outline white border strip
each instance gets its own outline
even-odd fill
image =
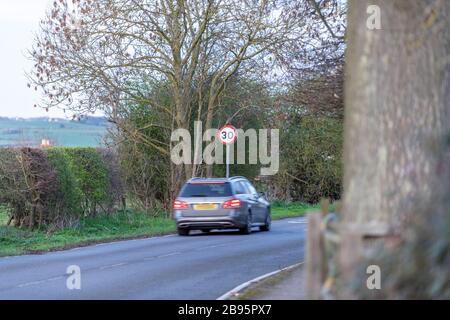
[[[305,262],[301,262],[278,270],[277,270],[263,275],[246,282],[241,284],[229,291],[224,294],[215,300],[227,300],[231,297],[234,296],[244,289],[248,287],[253,284],[284,271],[286,271],[297,267],[303,264]]]

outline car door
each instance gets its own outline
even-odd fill
[[[242,182],[244,181],[239,180],[234,182],[233,185],[234,192],[236,197],[245,203],[247,207],[251,210],[253,218],[253,221],[256,222],[255,219],[255,213],[257,209],[257,201],[255,201],[254,197],[250,194],[248,189],[246,185]]]
[[[236,181],[232,183],[233,187],[234,196],[247,204],[246,205],[251,207],[251,201],[249,204],[248,193],[246,188],[240,181]]]
[[[251,183],[247,181],[242,181],[248,191],[247,191],[249,194],[249,198],[251,198],[253,202],[253,208],[252,210],[254,218],[254,222],[263,223],[265,222],[266,216],[266,209],[265,211],[266,206],[265,204],[260,197],[258,193]]]

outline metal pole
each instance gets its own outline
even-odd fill
[[[230,144],[226,144],[226,178],[229,178],[229,167],[230,161],[229,157],[230,151],[229,153]]]

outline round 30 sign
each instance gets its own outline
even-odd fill
[[[224,144],[230,144],[235,142],[237,137],[237,135],[235,127],[230,124],[228,124],[224,126],[218,131],[218,136],[221,143]]]

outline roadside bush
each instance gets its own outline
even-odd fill
[[[100,155],[103,163],[106,167],[108,174],[107,195],[108,193],[107,212],[111,213],[114,208],[114,204],[121,204],[123,210],[126,206],[124,185],[122,177],[123,177],[121,167],[119,162],[118,153],[114,150],[109,148],[105,149],[100,148],[96,150]]]
[[[99,206],[105,211],[106,207],[112,200],[108,192],[109,190],[108,170],[105,164],[104,164],[101,156],[97,150],[92,148],[66,148],[65,150],[70,159],[74,169],[75,176],[82,194],[81,206],[85,215],[96,215],[98,206]]]
[[[56,189],[56,174],[49,164],[47,155],[43,150],[30,148],[22,148],[20,149],[6,149],[2,154],[2,165],[0,171],[0,192],[2,195],[0,198],[1,203],[8,205],[11,210],[10,222],[14,220],[15,225],[26,225],[32,228],[37,224],[41,225],[47,223],[49,219],[49,215],[48,204],[54,196]]]
[[[8,223],[13,222],[15,226],[27,226],[31,228],[37,225],[54,225],[63,226],[83,216],[94,215],[99,211],[111,212],[119,201],[124,202],[119,166],[116,154],[112,150],[88,148],[53,148],[47,149],[23,148],[0,149],[0,205],[6,205],[10,216]]]
[[[169,204],[170,180],[169,161],[168,157],[157,153],[153,150],[145,146],[132,144],[123,144],[119,147],[120,155],[120,164],[123,171],[124,182],[131,201],[131,205],[137,209],[142,209],[152,213],[159,212],[152,209],[159,208],[163,208]]]
[[[170,140],[170,133],[165,126],[170,127],[170,121],[165,114],[162,114],[146,105],[133,105],[128,108],[127,112],[124,111],[119,122],[117,131],[110,131],[109,138],[113,140],[117,146],[117,156],[119,160],[121,170],[121,174],[128,198],[129,206],[139,210],[144,210],[155,216],[156,212],[160,212],[154,208],[166,208],[170,205],[171,183],[171,161],[169,155],[161,151],[158,147],[165,148],[164,142]]]
[[[343,128],[342,121],[330,118],[305,117],[297,114],[293,114],[283,121],[283,130],[280,130],[280,169],[278,174],[270,178],[268,183],[269,195],[273,198],[285,201],[298,201],[312,203],[316,203],[323,197],[334,199],[340,199],[342,174],[342,167],[341,160],[342,156]]]
[[[55,219],[59,218],[64,219],[67,217],[79,217],[82,213],[82,209],[80,205],[83,195],[76,178],[74,166],[66,152],[63,148],[53,148],[45,150],[46,151],[50,164],[56,172],[57,178],[57,184],[56,191],[52,200],[49,204],[49,209],[53,214]]]
[[[21,221],[21,213],[25,212],[25,208],[27,204],[27,194],[25,193],[26,185],[23,173],[19,164],[19,159],[20,151],[15,149],[1,149],[0,156],[0,203],[4,204],[9,209],[8,211],[10,215],[8,222],[8,224],[14,221],[15,225],[20,225]]]

